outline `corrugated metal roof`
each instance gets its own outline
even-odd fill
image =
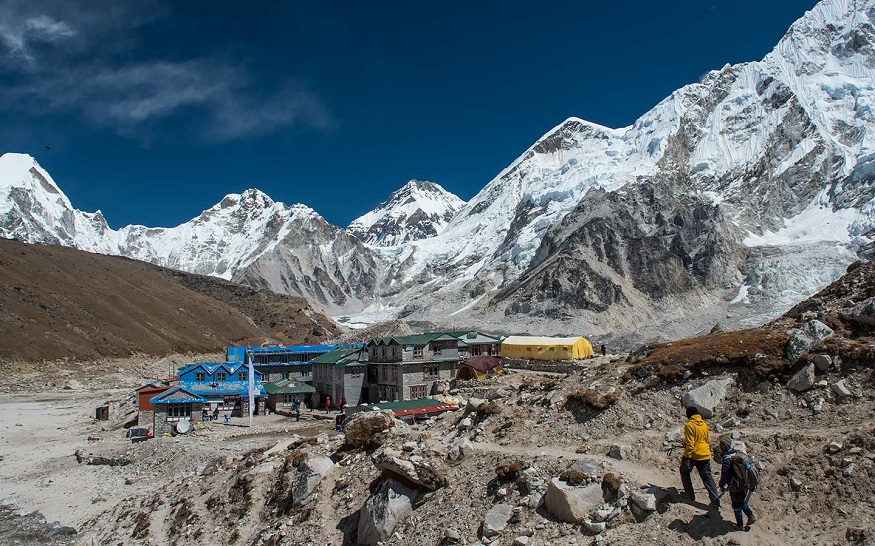
[[[382,403],[377,403],[368,405],[369,408],[392,411],[396,417],[439,412],[457,409],[457,406],[429,398],[423,398],[419,399]]]
[[[352,354],[356,354],[360,351],[360,347],[345,347],[333,350],[311,360],[311,363],[316,364],[336,364]]]
[[[294,382],[287,379],[281,379],[277,381],[269,383],[263,387],[268,394],[303,394],[316,392],[315,388],[305,383]]]
[[[582,336],[574,337],[554,337],[532,336],[510,336],[503,340],[501,344],[516,345],[527,345],[534,346],[538,345],[545,346],[573,345],[582,338]]]

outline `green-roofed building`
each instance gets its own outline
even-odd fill
[[[368,401],[372,403],[384,401],[394,401],[424,398],[434,393],[436,385],[449,382],[453,378],[459,359],[459,339],[444,333],[425,333],[414,335],[374,338],[367,344],[368,376]]]
[[[449,332],[448,334],[453,337],[459,339],[459,357],[461,363],[471,357],[478,356],[500,356],[502,338],[475,331],[467,331],[465,332]]]
[[[338,407],[342,402],[347,406],[355,406],[367,401],[367,352],[361,345],[341,347],[320,356],[311,361],[313,372],[313,384],[319,394],[320,407],[324,407],[326,399],[330,398],[331,406]]]
[[[295,400],[306,406],[315,407],[318,403],[318,398],[314,387],[306,383],[288,379],[281,379],[270,383],[264,384],[264,388],[268,395],[267,405],[274,411],[283,410],[290,411]]]

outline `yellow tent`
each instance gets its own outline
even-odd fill
[[[583,337],[566,337],[562,338],[521,336],[510,336],[503,341],[501,347],[501,358],[512,358],[542,360],[565,360],[585,358],[593,355],[592,345]]]

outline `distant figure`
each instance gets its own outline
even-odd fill
[[[224,414],[224,421],[227,425],[230,421],[230,414],[226,414],[228,413]]]
[[[213,411],[212,416],[212,420],[218,420],[219,414],[218,405]]]
[[[729,490],[731,503],[736,519],[738,529],[745,529],[743,516],[747,514],[749,526],[757,520],[748,504],[748,498],[756,487],[758,478],[750,479],[751,472],[756,475],[754,463],[745,455],[732,448],[731,436],[725,435],[719,439],[719,448],[722,453],[721,475],[719,485],[721,491]]]
[[[202,422],[205,422],[209,420],[209,411],[207,407],[203,407],[202,410]]]
[[[296,417],[296,421],[300,421],[301,409],[300,404],[296,398],[293,402],[293,409]]]
[[[325,412],[328,413],[330,412],[331,399],[330,396],[326,396],[325,405]]]
[[[698,410],[694,405],[686,409],[688,420],[684,428],[684,450],[680,468],[681,477],[686,497],[691,501],[695,501],[695,492],[692,484],[691,475],[693,468],[697,469],[708,493],[712,510],[719,509],[720,503],[717,486],[714,481],[710,465],[711,454],[710,445],[710,436],[707,424],[703,420]]]
[[[601,352],[604,358],[605,355],[606,357],[606,346],[603,342],[601,345]]]
[[[342,396],[340,396],[338,402],[338,404],[339,412],[342,413],[345,404],[344,399]]]

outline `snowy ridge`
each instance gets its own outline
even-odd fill
[[[373,210],[351,222],[346,230],[367,244],[380,247],[395,246],[412,241],[436,236],[442,232],[451,218],[466,202],[434,182],[411,180],[401,188],[392,193],[389,198]]]
[[[132,226],[110,231],[101,215],[78,212],[31,157],[7,154],[0,158],[0,235],[123,255],[190,271],[225,277],[308,298],[338,313],[384,315],[390,309],[412,319],[469,318],[491,313],[494,321],[521,315],[567,318],[602,314],[615,320],[660,315],[655,306],[688,299],[701,307],[721,300],[737,307],[772,298],[806,296],[835,278],[863,247],[872,247],[875,204],[875,0],[825,0],[797,21],[764,60],[725,66],[672,93],[626,128],[612,129],[572,117],[548,131],[467,203],[432,182],[411,181],[343,231],[303,205],[284,206],[255,189],[231,195],[190,221],[171,229]],[[782,286],[792,286],[792,295],[773,293]],[[819,272],[803,271],[811,263],[821,264]]]

